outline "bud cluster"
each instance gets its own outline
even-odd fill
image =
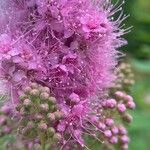
[[[117,81],[116,79],[113,87],[114,88],[118,90],[128,91],[126,92],[128,92],[130,88],[130,86],[134,84],[135,80],[134,82],[134,75],[132,71],[131,65],[127,63],[124,62],[120,64],[115,71],[116,77],[117,75]]]
[[[20,124],[18,128],[20,134],[23,135],[24,139],[30,139],[35,140],[35,139],[40,141],[41,145],[43,144],[44,145],[53,141],[57,142],[61,140],[61,134],[58,133],[55,128],[56,124],[63,118],[63,114],[58,108],[56,104],[56,99],[50,95],[50,89],[46,87],[42,87],[42,86],[35,83],[31,83],[28,87],[25,87],[24,92],[24,94],[20,97],[21,101],[21,103],[17,105],[16,109],[19,113],[21,117]]]
[[[101,107],[102,105],[101,112],[102,112],[100,121],[98,128],[102,131],[103,135],[101,138],[104,141],[103,148],[104,149],[112,150],[114,145],[118,144],[121,150],[126,150],[128,149],[128,145],[130,141],[126,128],[122,125],[125,123],[131,123],[132,121],[132,116],[126,111],[135,109],[136,106],[134,101],[132,97],[124,92],[115,90],[117,91],[112,95],[112,98],[107,99],[101,102]]]

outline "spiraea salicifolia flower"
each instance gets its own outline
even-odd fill
[[[127,137],[127,133],[120,135],[118,122],[112,112],[116,111],[119,116],[117,120],[131,122],[131,116],[126,112],[127,108],[134,109],[135,105],[132,100],[126,101],[129,97],[125,91],[121,91],[126,99],[118,98],[116,94],[116,89],[113,89],[114,93],[109,92],[112,87],[117,76],[115,70],[120,53],[117,49],[127,43],[121,36],[129,31],[130,28],[123,29],[121,23],[128,16],[124,16],[121,6],[123,5],[124,1],[113,5],[110,0],[19,0],[8,0],[3,5],[6,7],[0,8],[7,21],[1,21],[4,17],[0,19],[0,23],[3,27],[0,38],[0,77],[7,81],[8,91],[13,110],[11,115],[17,116],[19,121],[18,129],[20,134],[27,142],[38,143],[43,150],[47,144],[54,149],[60,148],[65,150],[74,149],[89,149],[87,145],[84,137],[88,136],[93,138],[107,146],[111,147],[115,144],[121,145],[123,149],[127,148],[129,141]],[[117,19],[111,18],[118,12],[120,14]]]

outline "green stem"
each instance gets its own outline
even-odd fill
[[[45,150],[45,145],[46,147],[45,142],[45,136],[42,132],[40,135],[41,143],[41,150]]]

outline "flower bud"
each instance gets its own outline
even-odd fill
[[[50,103],[52,104],[56,104],[56,98],[54,97],[50,97],[49,100]]]
[[[53,140],[56,141],[60,141],[62,137],[61,134],[57,133],[55,133],[53,137]]]
[[[123,144],[121,148],[121,150],[128,150],[128,144]]]
[[[40,90],[41,92],[45,92],[49,94],[50,93],[50,89],[47,87],[40,87]]]
[[[117,103],[115,99],[108,99],[110,100],[106,100],[106,107],[110,108],[114,108],[115,107]]]
[[[1,107],[0,112],[1,112],[7,115],[8,114],[11,112],[11,107],[9,105],[5,105]]]
[[[133,119],[133,117],[129,114],[124,114],[123,116],[123,120],[129,123],[131,123]]]
[[[40,121],[41,120],[44,118],[43,115],[39,114],[35,114],[35,116],[34,116],[36,120]]]
[[[5,116],[0,116],[0,126],[4,125],[6,122],[7,121]]]
[[[49,113],[47,116],[49,120],[53,122],[54,120],[55,122],[55,117],[54,113]]]
[[[51,127],[49,128],[48,129],[48,135],[51,137],[53,137],[55,133],[55,129]]]
[[[127,106],[127,108],[131,109],[135,109],[136,106],[134,102],[132,101],[128,101]]]
[[[126,106],[123,104],[118,104],[117,107],[118,112],[120,113],[124,113],[126,110]]]
[[[129,101],[133,101],[133,97],[129,95],[125,95],[124,98],[127,102]]]
[[[63,116],[64,116],[62,112],[58,111],[57,110],[54,114],[56,119],[58,120],[63,118]]]
[[[124,135],[120,137],[121,142],[124,143],[129,143],[130,140],[128,136],[126,135]]]
[[[116,144],[118,141],[118,137],[117,136],[113,136],[112,138],[111,136],[110,143],[112,144]]]
[[[121,134],[122,135],[127,134],[127,131],[125,127],[121,125],[121,126],[118,127],[120,135]]]
[[[43,131],[46,131],[48,127],[46,123],[42,122],[40,122],[40,124],[38,126],[39,129]]]
[[[31,91],[32,90],[31,87],[27,86],[27,88],[26,86],[24,90],[25,94],[29,94]]]
[[[9,134],[11,132],[11,128],[10,128],[6,126],[2,129],[2,132],[5,134]]]
[[[50,95],[46,92],[42,92],[40,95],[40,98],[43,100],[48,100],[49,96]]]
[[[114,127],[113,126],[111,130],[114,135],[118,134],[119,133],[119,129],[115,126]]]
[[[115,92],[115,96],[120,99],[122,99],[124,97],[124,93],[120,91],[116,91],[118,92]]]
[[[31,96],[38,97],[39,95],[39,91],[36,89],[32,89],[30,92]]]
[[[40,104],[40,107],[41,111],[46,111],[46,113],[49,109],[49,105],[45,103],[46,104]]]
[[[20,96],[20,100],[23,101],[28,98],[28,96],[24,94]]]
[[[113,135],[112,134],[111,130],[106,130],[105,132],[104,130],[104,135],[109,138]]]
[[[110,118],[107,118],[105,122],[106,125],[110,127],[111,126],[114,124],[114,120]]]
[[[38,84],[36,83],[32,83],[30,84],[31,88],[36,89],[38,88]]]
[[[30,99],[25,99],[23,103],[23,104],[25,107],[30,106],[31,106],[31,102],[32,103]]]
[[[105,124],[100,122],[98,125],[99,129],[101,130],[105,130],[106,126]]]
[[[29,123],[28,121],[27,128],[30,129],[34,128],[34,123],[30,121]]]

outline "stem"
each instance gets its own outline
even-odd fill
[[[45,142],[45,136],[42,132],[40,136],[41,144],[41,150],[45,150],[45,145],[46,147]]]

